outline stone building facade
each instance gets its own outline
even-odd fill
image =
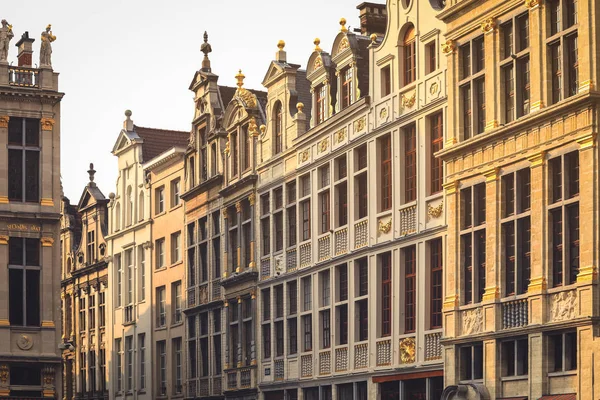
[[[57,398],[62,390],[60,346],[61,341],[60,256],[59,242],[61,201],[60,162],[61,93],[58,86],[58,73],[54,72],[51,65],[44,65],[40,68],[32,68],[33,40],[26,31],[16,44],[19,50],[17,66],[9,65],[4,59],[0,63],[0,397],[23,398]],[[3,36],[13,27],[2,25]]]
[[[448,232],[445,274],[444,325],[445,398],[467,398],[592,399],[598,397],[598,292],[598,168],[596,84],[598,80],[597,51],[597,3],[584,1],[451,1],[437,17],[448,25],[443,49],[448,65],[448,135],[445,149],[438,153],[446,162],[445,186]]]
[[[105,237],[108,233],[108,200],[94,182],[95,171],[92,164],[89,171],[89,182],[86,186],[77,205],[71,205],[68,198],[62,197],[61,244],[62,279],[61,283],[63,348],[63,399],[103,399],[108,397],[107,352],[111,351],[106,339],[106,326],[108,286],[108,255]]]

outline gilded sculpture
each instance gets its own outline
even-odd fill
[[[52,51],[52,47],[51,43],[56,40],[56,36],[52,32],[50,23],[46,28],[46,30],[42,32],[41,36],[40,59],[40,66],[42,67],[46,66],[47,67],[52,67],[51,57]]]
[[[414,337],[409,337],[401,340],[399,348],[400,350],[400,360],[402,364],[407,364],[414,363],[416,358],[416,343]]]

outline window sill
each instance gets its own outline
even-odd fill
[[[171,328],[175,328],[183,325],[183,319],[182,321],[176,322],[171,325]]]
[[[519,381],[525,380],[523,381],[525,381],[529,379],[529,376],[527,375],[521,375],[517,376],[510,376],[502,377],[500,378],[502,382]]]
[[[162,266],[162,267],[157,268],[153,271],[156,273],[157,272],[166,271],[167,269],[167,267],[166,266]]]
[[[171,212],[177,209],[182,207],[183,206],[183,202],[181,202],[176,205],[171,207],[168,211]]]
[[[162,211],[160,212],[155,214],[154,217],[155,218],[165,215],[166,215],[166,211]]]
[[[565,371],[549,372],[548,375],[549,378],[558,377],[574,376],[578,375],[577,370],[572,370],[570,371]]]
[[[165,331],[167,330],[167,326],[158,326],[160,327],[156,327],[155,330],[156,331]]]
[[[183,264],[183,260],[179,260],[175,262],[170,265],[169,268],[172,268]]]

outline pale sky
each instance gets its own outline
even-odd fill
[[[105,195],[115,191],[117,162],[111,151],[122,126],[125,109],[131,109],[133,122],[139,126],[189,131],[193,114],[193,94],[188,88],[195,72],[201,67],[202,55],[199,51],[204,31],[208,32],[213,51],[210,55],[212,72],[220,76],[218,83],[234,87],[237,70],[241,68],[246,77],[244,87],[264,90],[261,84],[270,62],[274,57],[278,40],[285,39],[288,62],[302,65],[303,70],[314,47],[313,40],[319,36],[323,50],[330,52],[332,43],[340,28],[339,19],[345,16],[350,30],[360,27],[358,0],[269,0],[253,1],[231,0],[212,1],[202,0],[108,0],[100,1],[72,0],[40,1],[2,0],[0,19],[7,19],[16,34],[10,45],[9,61],[16,65],[17,49],[15,45],[25,30],[35,39],[33,62],[39,64],[40,34],[49,22],[57,39],[53,44],[52,62],[54,70],[60,73],[59,89],[66,94],[62,101],[61,174],[65,194],[75,205],[88,181],[87,171],[90,162],[94,162],[97,183]]]

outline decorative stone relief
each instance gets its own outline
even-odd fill
[[[8,365],[4,364],[0,366],[0,384],[5,385],[7,385],[9,380],[9,370]]]
[[[338,48],[338,53],[340,53],[344,50],[349,47],[349,42],[347,38],[345,36],[340,43],[339,47]]]
[[[576,318],[576,311],[577,295],[575,289],[567,292],[561,292],[551,295],[551,304],[550,309],[551,321],[561,321],[568,320]]]
[[[379,113],[379,116],[382,121],[385,122],[388,120],[388,112],[387,107],[385,107],[381,109]]]
[[[357,133],[361,132],[365,129],[366,125],[366,117],[363,117],[355,121],[354,122],[354,129],[355,133]]]
[[[443,200],[440,204],[435,207],[434,207],[430,204],[428,204],[427,209],[428,207],[427,213],[429,217],[434,218],[438,218],[442,215],[443,209]]]
[[[414,105],[416,101],[416,90],[410,93],[406,93],[402,95],[402,107],[405,108],[412,108]]]
[[[462,335],[468,335],[478,333],[482,331],[483,325],[483,321],[482,312],[480,308],[474,308],[476,309],[467,310],[463,312],[463,324]]]
[[[319,144],[319,149],[321,153],[325,152],[327,150],[328,146],[329,143],[328,138],[324,138]]]
[[[300,162],[306,162],[309,158],[309,150],[307,149],[302,152],[301,152],[299,156]]]
[[[496,23],[494,18],[487,18],[481,25],[481,29],[485,34],[492,32],[496,27]]]
[[[30,350],[33,346],[33,340],[29,335],[21,334],[17,339],[16,344],[17,342],[17,345],[20,349],[25,351]]]
[[[346,128],[342,128],[344,129],[340,129],[335,135],[337,144],[338,143],[340,143],[345,139],[346,135]]]
[[[529,9],[534,8],[540,6],[541,2],[541,0],[525,0],[525,4]]]
[[[52,131],[55,121],[51,118],[42,118],[40,122],[41,122],[41,127],[42,131]]]
[[[0,128],[8,128],[9,118],[9,116],[0,116]]]
[[[415,350],[416,344],[414,336],[409,338],[405,338],[400,341],[400,360],[402,364],[407,364],[415,362],[416,354],[416,348]]]
[[[446,55],[449,55],[453,53],[455,49],[455,45],[454,41],[450,40],[447,41],[441,45],[442,49],[442,53]]]
[[[392,220],[391,217],[387,223],[383,223],[383,221],[381,220],[379,220],[379,232],[385,234],[389,233],[391,229],[392,225]]]

